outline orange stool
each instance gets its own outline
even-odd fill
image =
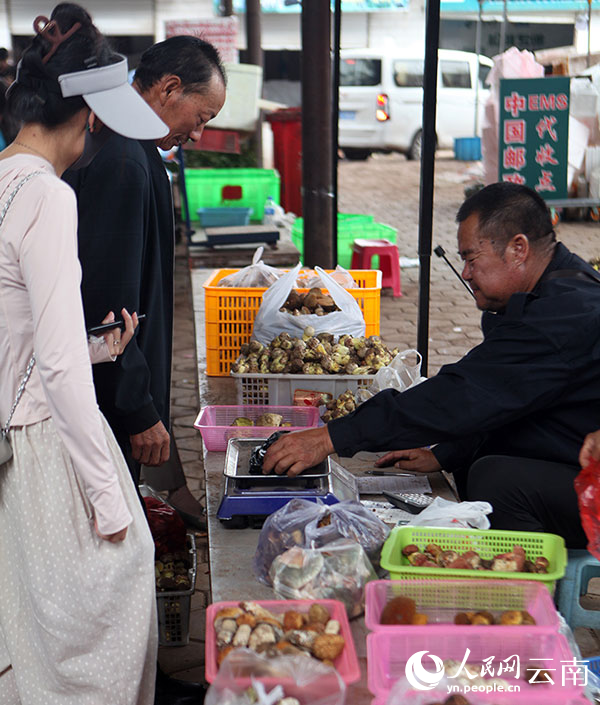
[[[371,261],[374,256],[378,256],[382,273],[382,288],[387,287],[391,287],[393,291],[393,297],[402,297],[401,286],[399,256],[398,247],[387,239],[354,239],[352,249],[351,269],[371,269]]]

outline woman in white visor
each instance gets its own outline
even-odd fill
[[[0,458],[0,704],[11,705],[150,705],[153,701],[157,642],[153,542],[129,473],[112,433],[96,406],[90,362],[110,364],[133,336],[137,318],[125,311],[108,313],[108,321],[118,312],[127,324],[99,338],[87,338],[82,310],[76,241],[76,203],[73,191],[59,178],[65,169],[92,156],[100,122],[128,137],[154,140],[168,133],[165,125],[128,84],[126,59],[113,53],[85,10],[74,4],[60,4],[49,19],[39,17],[34,21],[35,37],[20,61],[17,78],[8,95],[8,108],[24,123],[14,142],[0,153],[0,425],[3,431]]]

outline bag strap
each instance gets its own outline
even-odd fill
[[[24,392],[27,383],[31,375],[35,362],[35,353],[33,353],[30,359],[25,373],[17,390],[14,401],[7,420],[1,431],[2,439],[7,435],[9,430],[11,421],[17,406]],[[20,189],[33,177],[47,172],[35,171],[23,178],[14,189],[8,198],[0,213],[0,228],[3,223],[9,208]]]

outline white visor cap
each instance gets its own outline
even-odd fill
[[[115,132],[129,138],[147,140],[160,138],[168,134],[169,128],[158,116],[128,82],[128,69],[126,57],[122,57],[121,61],[106,66],[60,75],[58,81],[64,98],[81,95],[87,104],[103,123]]]

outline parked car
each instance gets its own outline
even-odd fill
[[[398,51],[370,49],[342,50],[340,62],[339,117],[339,144],[348,159],[366,159],[373,152],[403,152],[409,160],[421,157],[424,56]],[[477,93],[480,119],[490,90],[483,83],[493,63],[491,59],[474,53],[439,49],[438,54],[437,114],[436,128],[437,147],[452,148],[454,138],[474,137],[474,113]]]

